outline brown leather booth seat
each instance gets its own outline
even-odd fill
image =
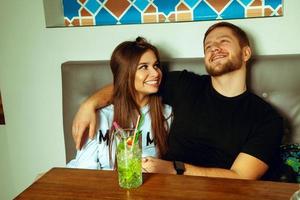
[[[256,94],[272,104],[281,113],[285,120],[285,134],[283,144],[296,143],[300,143],[300,55],[273,55],[271,56],[260,56],[254,57],[248,67],[248,75],[247,79],[249,88]],[[100,88],[105,85],[112,82],[112,76],[108,61],[70,61],[62,64],[62,82],[63,104],[63,115],[64,135],[66,151],[66,160],[67,162],[74,157],[76,151],[71,132],[72,121],[75,114],[78,109],[81,102]],[[186,58],[182,59],[172,59],[166,60],[162,63],[171,70],[181,70],[186,69],[201,74],[206,73],[202,58]]]

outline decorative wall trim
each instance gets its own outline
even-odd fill
[[[62,0],[63,4],[64,18],[64,22],[66,26],[79,26],[102,25],[129,24],[158,23],[174,22],[193,21],[248,18],[259,17],[266,17],[283,16],[283,4],[282,0]]]

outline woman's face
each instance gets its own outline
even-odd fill
[[[161,82],[162,77],[162,73],[160,69],[159,63],[156,56],[152,50],[147,50],[141,57],[138,64],[135,76],[135,87],[137,94],[138,102],[142,103],[143,101],[147,101],[148,98],[144,98],[146,97],[150,94],[152,94],[158,92],[159,86]]]

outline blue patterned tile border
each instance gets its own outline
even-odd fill
[[[283,4],[282,0],[62,0],[63,4],[65,26],[105,25],[124,24],[162,23],[169,22],[196,21],[207,20],[232,19],[250,18],[257,17],[266,17],[283,16]]]

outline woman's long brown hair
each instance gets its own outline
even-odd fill
[[[112,102],[114,106],[114,119],[120,126],[125,128],[132,127],[135,125],[138,115],[140,115],[140,109],[135,98],[136,96],[136,92],[134,83],[135,79],[135,75],[140,59],[145,52],[151,50],[155,55],[159,64],[159,53],[156,47],[147,42],[144,38],[139,37],[134,41],[126,41],[118,45],[113,52],[110,61],[110,65],[113,75],[114,82],[113,100]],[[159,157],[161,157],[167,152],[167,139],[166,120],[163,114],[163,105],[161,99],[158,94],[150,94],[148,104],[150,109],[151,125],[153,137],[158,150]],[[110,151],[110,162],[111,160],[111,151],[113,139],[112,131],[110,131],[110,143],[109,147]]]

